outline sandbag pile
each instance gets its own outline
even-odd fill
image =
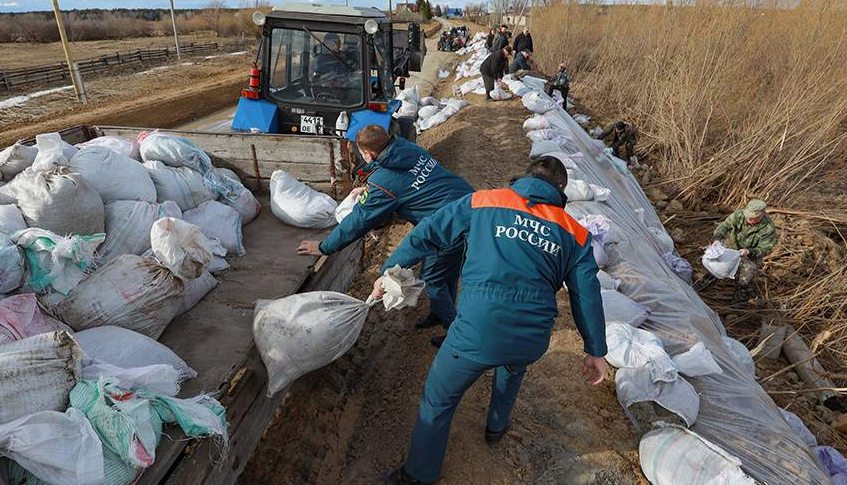
[[[213,167],[208,155],[187,139],[156,132],[136,142],[114,137],[101,137],[72,148],[56,134],[38,135],[36,148],[18,144],[0,152],[0,173],[5,183],[0,190],[0,294],[0,306],[0,455],[11,459],[10,478],[12,484],[56,483],[81,485],[134,483],[143,468],[152,466],[164,423],[176,423],[191,437],[210,436],[227,443],[225,411],[213,398],[203,395],[188,399],[175,398],[182,380],[196,377],[196,371],[157,340],[173,319],[198,303],[218,282],[210,272],[227,266],[223,256],[245,254],[241,227],[258,215],[259,204],[234,173]]]
[[[618,367],[615,380],[619,402],[643,436],[640,449],[642,468],[653,485],[697,482],[743,485],[758,483],[828,484],[842,473],[837,464],[824,470],[818,463],[838,462],[823,450],[814,449],[786,420],[779,409],[755,381],[755,364],[744,344],[728,337],[718,316],[702,301],[689,283],[691,268],[674,250],[673,243],[647,197],[623,161],[615,158],[551,98],[543,92],[543,80],[525,76],[514,89],[530,88],[521,98],[526,109],[535,114],[524,123],[525,132],[533,134],[533,156],[549,155],[561,160],[579,193],[596,186],[609,190],[602,199],[583,197],[569,202],[565,210],[591,232],[595,258],[602,271],[598,273],[606,316],[609,363]],[[702,263],[719,277],[731,277],[735,270],[732,252],[710,247]]]
[[[445,98],[437,101],[431,98],[434,104],[430,104],[419,110],[419,119],[415,124],[418,133],[442,124],[448,119],[456,114],[460,110],[470,104],[466,101],[453,98]]]

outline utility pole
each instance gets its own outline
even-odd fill
[[[58,4],[58,0],[52,0],[53,7],[62,44],[63,49],[71,78],[77,100],[83,103],[87,103],[87,99],[82,78],[78,70],[77,65],[73,62],[68,43],[65,29],[60,9]]]
[[[174,1],[170,0],[170,11],[172,23],[173,32],[178,60],[181,60],[180,46],[175,18]]]

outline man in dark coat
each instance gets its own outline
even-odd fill
[[[512,52],[511,48],[507,44],[503,48],[490,54],[483,62],[480,68],[486,92],[486,100],[493,101],[489,93],[494,90],[495,82],[499,82],[506,73],[509,63],[509,57]]]
[[[530,32],[528,28],[524,28],[522,32],[517,35],[514,40],[513,48],[514,52],[533,52],[533,43],[532,38]]]

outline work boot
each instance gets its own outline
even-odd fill
[[[439,325],[443,326],[443,322],[439,317],[432,313],[430,313],[426,318],[416,323],[415,326],[416,329],[425,329],[433,327]]]
[[[498,444],[506,434],[511,426],[509,422],[504,429],[498,432],[492,432],[486,425],[485,434],[485,443],[491,446]]]
[[[427,485],[427,483],[416,479],[405,472],[404,467],[401,467],[390,472],[383,478],[383,483],[387,485]]]
[[[442,335],[444,336],[440,336],[432,337],[430,340],[431,345],[432,345],[437,348],[440,348],[445,340],[446,339],[446,335]]]

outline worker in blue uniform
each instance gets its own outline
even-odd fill
[[[458,314],[432,364],[426,380],[406,462],[385,477],[385,483],[392,485],[428,484],[438,480],[446,449],[452,418],[465,391],[488,370],[494,369],[491,398],[485,431],[486,443],[497,444],[509,428],[510,415],[527,368],[547,351],[557,310],[556,294],[566,283],[574,320],[584,343],[583,374],[587,383],[597,385],[602,381],[606,370],[605,322],[595,262],[588,232],[564,211],[567,173],[560,161],[551,157],[543,157],[531,163],[525,175],[512,183],[509,188],[479,191],[451,203],[418,224],[385,263],[384,267],[409,267],[444,247],[466,238],[467,254],[462,273],[462,290],[459,296]],[[373,296],[380,297],[384,292],[381,278],[374,283]]]
[[[415,225],[447,204],[473,192],[472,186],[459,176],[444,168],[423,148],[400,137],[392,137],[379,125],[369,125],[357,133],[356,142],[360,152],[368,164],[363,168],[367,187],[352,212],[321,242],[304,240],[297,250],[300,255],[326,255],[338,252],[373,229],[389,221],[394,214]],[[429,316],[416,324],[416,328],[427,328],[439,325],[447,328],[456,316],[455,306],[458,281],[464,256],[465,244],[464,239],[458,239],[424,257],[419,277],[425,281],[431,309]],[[437,347],[443,342],[444,336],[433,337],[431,343]]]

